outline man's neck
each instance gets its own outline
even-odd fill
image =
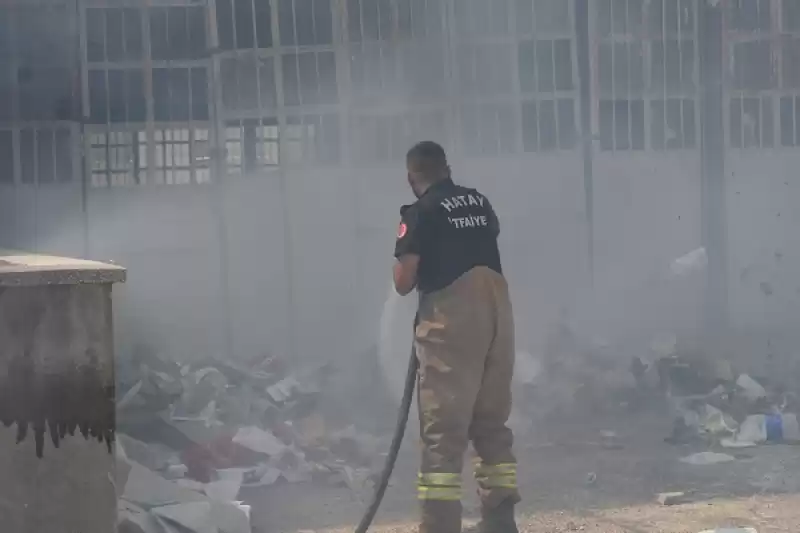
[[[451,181],[451,178],[445,177],[432,182],[426,183],[420,186],[419,198],[423,196],[431,189],[444,184]]]

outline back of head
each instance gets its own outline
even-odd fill
[[[442,146],[432,141],[422,141],[413,146],[407,153],[406,160],[408,171],[417,175],[425,181],[429,183],[433,183],[450,177],[450,173],[445,152]]]

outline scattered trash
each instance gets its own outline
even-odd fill
[[[163,530],[155,517],[143,509],[129,502],[121,501],[118,506],[118,533],[162,533]]]
[[[612,431],[600,431],[601,442],[601,446],[605,449],[610,450],[616,450],[623,449],[623,445],[622,445],[616,432]]]
[[[734,449],[738,449],[751,448],[759,445],[755,442],[751,441],[741,441],[736,438],[725,438],[720,440],[720,445],[725,448]]]
[[[251,427],[240,428],[233,438],[233,442],[251,450],[269,456],[278,456],[288,448],[272,434],[256,427],[250,426]]]
[[[688,494],[684,492],[669,492],[665,493],[661,493],[657,496],[657,500],[661,505],[666,506],[671,506],[684,504],[689,502],[690,498]]]
[[[767,397],[767,392],[765,388],[755,380],[746,374],[741,374],[735,384],[742,390],[744,395],[750,402],[755,403]]]
[[[188,467],[183,464],[170,464],[166,469],[164,476],[167,479],[171,479],[171,480],[184,478],[188,472]]]
[[[208,360],[183,365],[162,360],[144,350],[119,368],[117,487],[120,531],[127,533],[240,533],[249,521],[249,508],[239,502],[241,489],[284,483],[317,483],[348,488],[358,500],[374,484],[385,443],[336,417],[326,406],[330,364],[290,371],[285,361],[266,355],[246,363]],[[735,449],[780,442],[800,442],[797,413],[800,406],[790,387],[781,387],[758,369],[737,368],[732,360],[708,356],[683,336],[666,330],[649,334],[634,351],[610,342],[581,339],[566,321],[542,357],[520,352],[521,371],[514,384],[524,390],[514,416],[531,425],[554,414],[562,419],[566,412],[595,413],[604,408],[620,414],[648,404],[660,408],[666,396],[675,422],[669,442]],[[681,276],[706,268],[705,250],[699,249],[673,262],[672,275]],[[681,458],[684,464],[699,466],[736,462],[734,455],[707,451]],[[618,451],[626,443],[615,430],[603,430],[592,445]],[[686,492],[667,492],[656,497],[661,506],[679,505],[692,500]],[[592,471],[585,476],[585,487],[598,487],[598,475]],[[752,533],[752,530],[717,530],[710,533]]]
[[[228,470],[222,470],[218,472],[219,479],[205,485],[204,491],[207,496],[213,500],[232,501],[236,499],[241,488],[244,476],[244,472],[233,469]]]
[[[780,422],[780,431],[775,434],[777,441],[781,441],[785,443],[796,443],[800,442],[800,425],[796,414],[783,413],[779,415],[771,415],[767,417],[768,440],[769,441],[772,434],[770,431],[770,421]]]
[[[697,466],[701,466],[719,464],[735,461],[737,459],[731,455],[712,452],[701,452],[679,459],[683,463]]]
[[[228,502],[206,501],[164,506],[155,508],[151,512],[163,528],[170,533],[180,533],[187,531],[202,533],[250,533],[251,529],[248,511],[240,507],[239,502]]]
[[[157,444],[147,444],[132,438],[124,434],[120,434],[117,438],[120,445],[124,451],[126,457],[135,462],[153,471],[159,471],[167,469],[170,465],[170,461],[175,454],[165,447]]]
[[[699,426],[700,430],[709,435],[730,435],[737,431],[738,425],[734,419],[720,410],[709,404],[704,404],[701,417],[699,421]]]
[[[733,448],[744,448],[766,443],[791,443],[800,442],[800,430],[796,414],[785,414],[751,415],[746,417],[740,426],[738,431],[733,439],[724,439],[721,443],[724,447]]]
[[[124,391],[118,404],[117,476],[115,480],[119,497],[119,531],[129,533],[250,533],[250,508],[238,500],[241,488],[285,483],[316,482],[350,487],[357,495],[368,486],[371,473],[368,467],[378,460],[381,441],[350,426],[333,430],[322,415],[320,396],[333,369],[326,364],[291,374],[280,360],[265,356],[246,365],[208,360],[196,366],[167,363],[143,348],[126,365],[120,365],[119,386]]]
[[[707,397],[672,398],[672,408],[676,415],[671,436],[666,439],[671,444],[683,444],[690,443],[704,439],[718,439],[731,438],[736,432],[739,427],[734,418],[706,402],[717,393],[713,391]]]
[[[687,254],[676,259],[670,265],[671,274],[676,277],[681,277],[697,271],[704,270],[708,263],[708,258],[705,247],[701,247],[692,251]]]

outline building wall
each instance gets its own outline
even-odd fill
[[[588,282],[587,233],[594,231],[595,284],[609,295],[629,294],[650,283],[671,259],[701,245],[697,0],[592,0],[592,118],[595,134],[593,225],[588,225],[577,119],[580,111],[572,0],[215,0],[218,47],[212,50],[205,3],[126,1],[115,4],[94,0],[41,0],[4,3],[0,26],[0,238],[5,245],[117,260],[132,270],[118,300],[122,343],[144,338],[179,358],[225,352],[225,311],[228,305],[234,355],[243,357],[268,350],[308,358],[359,352],[374,342],[380,305],[386,293],[398,205],[409,201],[401,159],[413,141],[428,137],[447,146],[457,178],[486,190],[501,213],[503,250],[520,317],[522,342],[536,350],[562,309],[583,308]],[[797,139],[796,31],[800,23],[791,1],[730,2],[726,2],[728,192],[731,315],[737,325],[777,324],[790,315],[791,302],[771,298],[769,314],[759,293],[735,280],[739,270],[761,260],[764,243],[784,244],[781,266],[760,267],[781,294],[792,294],[790,238],[796,226],[792,215],[770,218],[769,211],[788,201]]]

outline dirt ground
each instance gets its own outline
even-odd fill
[[[759,533],[798,532],[800,525],[800,446],[767,446],[735,451],[736,461],[719,465],[693,466],[679,462],[680,458],[709,448],[702,446],[675,446],[663,442],[671,427],[666,417],[649,415],[627,416],[618,414],[604,418],[560,423],[557,430],[539,431],[518,438],[516,447],[520,463],[519,482],[524,501],[519,507],[520,530],[532,533],[562,533],[575,531],[593,533],[696,533],[710,528],[754,526]],[[253,524],[255,533],[349,531],[357,523],[370,490],[357,494],[346,488],[326,487],[313,484],[287,485],[271,487],[246,495],[253,508]],[[416,473],[416,434],[412,431],[406,438],[406,443],[373,531],[414,532],[417,513],[414,489]],[[681,505],[665,507],[655,501],[659,493],[677,491],[690,494],[691,502]],[[601,431],[615,431],[622,446],[617,450],[602,445]],[[465,521],[474,520],[477,509],[475,497],[465,500]]]

